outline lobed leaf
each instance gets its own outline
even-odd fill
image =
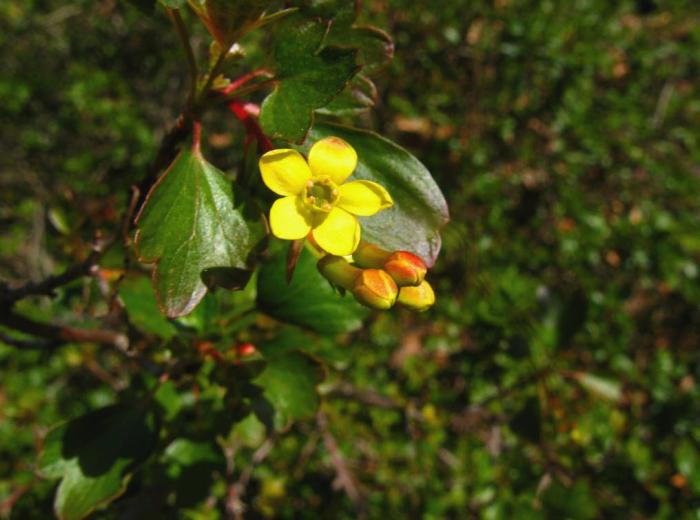
[[[356,73],[359,68],[356,62],[357,50],[326,46],[325,40],[327,27],[316,20],[308,20],[297,14],[288,17],[278,28],[273,56],[274,67],[278,81],[274,91],[264,100],[261,107],[260,122],[263,129],[269,137],[299,142],[303,140],[313,122],[313,111],[326,105],[340,92]]]
[[[84,518],[100,505],[111,502],[125,491],[132,473],[151,453],[157,442],[158,432],[154,416],[146,409],[140,406],[113,405],[90,413],[55,428],[48,433],[39,460],[39,472],[46,478],[62,478],[56,493],[54,507],[57,517],[62,520],[75,520]]]
[[[134,240],[139,261],[156,264],[153,279],[160,310],[169,317],[178,317],[190,313],[208,291],[201,275],[203,270],[211,268],[245,268],[247,258],[252,248],[252,233],[240,210],[234,206],[231,187],[223,173],[206,161],[198,151],[183,150],[150,191],[137,219],[138,229]]]

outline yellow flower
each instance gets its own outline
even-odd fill
[[[311,231],[314,240],[322,249],[334,255],[342,256],[352,254],[359,244],[361,232],[357,216],[370,216],[381,210],[392,206],[393,202],[387,191],[377,183],[364,180],[343,183],[353,172],[357,164],[357,153],[348,143],[337,137],[327,137],[315,143],[308,153],[308,163],[300,153],[291,149],[276,149],[263,154],[259,164],[262,178],[267,187],[283,197],[274,202],[270,211],[270,225],[273,234],[281,239],[294,240],[305,238]]]

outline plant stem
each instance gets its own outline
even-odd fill
[[[263,76],[271,77],[273,76],[272,72],[266,69],[262,68],[247,73],[240,77],[234,80],[226,87],[220,90],[220,94],[227,95],[234,93],[242,86],[248,82],[256,77]]]
[[[202,125],[200,121],[196,121],[193,123],[192,150],[194,153],[199,154],[201,145],[201,137]]]
[[[269,79],[256,83],[247,87],[234,90],[223,93],[225,94],[221,101],[225,103],[228,103],[243,96],[268,86],[275,82],[276,80],[274,77]]]
[[[263,151],[268,151],[274,148],[272,143],[262,130],[258,122],[256,112],[257,106],[250,103],[242,103],[234,99],[228,103],[229,109],[244,126],[248,135],[256,139]]]
[[[190,103],[194,101],[196,94],[197,81],[199,72],[196,60],[190,41],[187,29],[181,17],[179,9],[165,8],[171,20],[182,43],[185,53],[188,65],[190,84]]]
[[[88,330],[39,322],[18,314],[5,310],[0,315],[0,325],[27,334],[50,341],[47,346],[54,346],[70,342],[81,343],[87,342],[111,345],[122,351],[126,350],[130,344],[126,335],[115,331],[98,329]]]
[[[218,74],[226,58],[227,50],[222,49],[217,59],[208,72],[203,85],[199,91],[194,104],[196,110],[201,110],[201,104],[203,99],[205,99],[212,84],[215,78]]]
[[[55,290],[77,279],[90,274],[97,265],[99,260],[107,248],[112,244],[112,239],[95,244],[92,251],[85,260],[69,267],[61,274],[51,276],[40,282],[29,282],[22,286],[15,289],[10,289],[3,285],[0,285],[0,308],[6,307],[9,308],[16,302],[28,296],[36,296],[41,295],[52,296]]]

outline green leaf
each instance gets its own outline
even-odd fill
[[[253,26],[269,5],[274,3],[270,0],[189,0],[190,5],[222,48],[227,49]]]
[[[319,405],[317,386],[324,378],[324,372],[320,365],[309,357],[299,352],[292,351],[269,356],[266,369],[253,381],[264,389],[263,395],[274,407],[276,414],[276,425],[281,426],[291,420],[307,418],[315,413]]]
[[[394,45],[390,36],[379,28],[371,26],[354,26],[341,28],[337,26],[332,26],[327,40],[328,44],[358,49],[358,62],[362,67],[362,73],[366,75],[372,75],[386,67],[393,60],[394,50]]]
[[[131,323],[142,332],[155,335],[165,339],[169,339],[177,334],[177,328],[161,314],[158,308],[158,304],[149,280],[145,276],[127,277],[119,286],[119,295],[124,304]]]
[[[362,74],[358,74],[339,95],[335,98],[327,105],[316,111],[318,114],[339,116],[354,115],[366,112],[374,106],[378,97],[378,95],[375,84]]]
[[[549,518],[564,518],[576,520],[585,520],[597,517],[598,507],[592,495],[590,487],[587,482],[581,480],[576,482],[568,488],[558,481],[554,481],[546,490],[542,496],[542,500]]]
[[[694,445],[689,440],[685,439],[675,448],[674,457],[677,469],[681,474],[687,478],[690,489],[696,494],[700,493],[700,455]]]
[[[137,219],[138,228],[135,240],[137,255],[140,261],[157,264],[153,276],[154,286],[161,311],[169,317],[182,316],[191,312],[208,290],[200,275],[204,269],[219,267],[245,268],[247,257],[252,248],[251,231],[239,209],[234,206],[231,187],[224,174],[207,162],[198,151],[183,150],[150,191],[144,206]]]
[[[211,486],[217,474],[225,470],[225,459],[221,450],[214,442],[198,441],[186,438],[178,438],[168,445],[163,454],[161,461],[164,467],[166,475],[169,481],[168,486],[169,490],[174,496],[175,505],[178,509],[191,507],[207,497]]]
[[[83,519],[97,507],[110,502],[123,493],[134,470],[151,454],[158,437],[156,422],[152,414],[138,405],[113,405],[90,413],[57,427],[49,432],[39,459],[39,471],[46,478],[62,478],[55,497],[54,508],[59,520]]]
[[[622,401],[623,395],[621,383],[607,379],[585,372],[576,372],[571,375],[581,386],[595,396],[614,403],[618,403]]]
[[[394,53],[394,45],[392,39],[385,31],[373,26],[359,25],[355,24],[356,17],[359,10],[359,2],[345,0],[311,0],[303,2],[302,11],[307,17],[316,17],[325,21],[329,26],[326,44],[358,49],[358,62],[363,68],[362,72],[366,75],[374,74],[390,63]]]
[[[183,467],[206,463],[221,464],[223,457],[220,449],[217,448],[215,444],[207,442],[200,442],[185,438],[178,438],[168,445],[163,454],[163,460],[170,463]]]
[[[433,265],[440,250],[441,244],[440,229],[450,220],[445,198],[425,166],[406,150],[373,132],[334,124],[316,124],[303,148],[308,149],[312,143],[322,138],[334,135],[342,138],[352,145],[358,153],[358,165],[351,179],[366,179],[379,183],[388,190],[394,201],[394,206],[362,220],[362,238],[388,250],[408,250],[422,257],[429,266]]]
[[[367,310],[356,302],[349,296],[341,296],[334,290],[326,279],[321,276],[316,267],[316,259],[305,248],[302,252],[290,284],[286,284],[286,250],[282,242],[276,241],[273,257],[261,267],[257,282],[257,301],[259,309],[279,320],[307,328],[323,334],[337,334],[351,331],[361,327],[363,318],[367,315]]]
[[[326,105],[339,93],[358,71],[356,60],[357,50],[325,46],[326,26],[318,21],[308,20],[297,14],[289,17],[278,27],[273,55],[274,67],[278,81],[275,89],[264,101],[261,107],[260,122],[263,129],[268,136],[296,142],[303,140],[313,122],[313,111]]]

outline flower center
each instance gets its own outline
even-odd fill
[[[327,177],[319,177],[307,181],[303,196],[304,203],[313,210],[325,212],[330,212],[338,199],[339,193],[336,184]]]

